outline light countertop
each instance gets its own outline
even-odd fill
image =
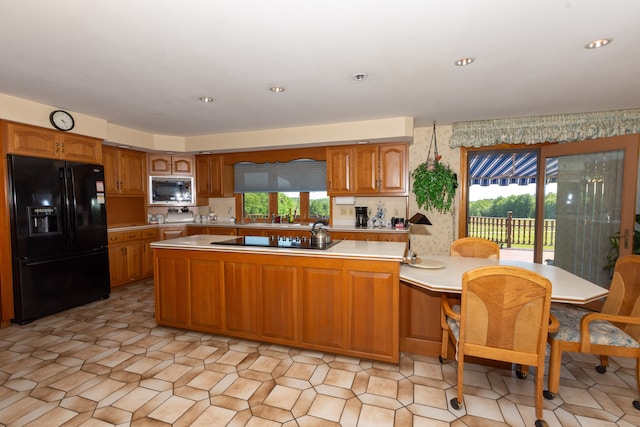
[[[575,304],[583,304],[597,300],[607,295],[608,290],[558,267],[530,262],[514,260],[496,260],[476,258],[468,258],[444,256],[429,256],[424,257],[421,264],[428,267],[431,263],[435,267],[440,264],[441,268],[425,268],[403,264],[400,273],[400,279],[419,287],[438,292],[461,293],[462,273],[475,268],[492,265],[505,265],[521,267],[539,274],[549,279],[552,284],[552,301]]]
[[[245,246],[218,245],[214,243],[228,240],[234,236],[210,235],[195,235],[160,241],[151,243],[151,248],[163,248],[192,250],[261,253],[280,254],[284,255],[350,258],[399,262],[403,260],[406,244],[402,242],[390,242],[343,240],[327,249],[310,249]]]
[[[126,231],[134,229],[141,229],[155,227],[170,227],[183,226],[187,225],[191,227],[209,227],[258,229],[291,230],[310,230],[313,224],[304,224],[296,223],[292,224],[284,223],[262,223],[258,222],[252,223],[240,223],[217,221],[215,222],[185,222],[141,225],[117,227],[109,228],[109,231]],[[366,228],[344,225],[334,225],[326,228],[330,231],[357,232],[394,233],[404,234],[408,233],[408,228],[400,229],[392,228],[364,227]]]

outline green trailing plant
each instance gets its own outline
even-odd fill
[[[441,213],[445,213],[450,211],[452,206],[456,190],[458,186],[457,179],[457,175],[451,170],[449,166],[440,163],[436,156],[436,160],[429,160],[419,165],[412,173],[413,181],[413,192],[416,197],[416,201],[419,207],[428,210],[435,210]]]

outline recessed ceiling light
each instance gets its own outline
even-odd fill
[[[272,86],[274,87],[270,87],[271,92],[280,93],[285,91],[285,89],[284,87],[276,86]]]
[[[214,101],[214,98],[212,97],[206,96],[202,96],[198,98],[201,101],[205,103],[210,103]]]
[[[599,39],[593,41],[589,43],[584,46],[586,49],[594,49],[605,46],[609,44],[614,40],[612,39]]]
[[[370,142],[366,140],[360,140],[355,142],[357,143],[355,144],[367,144]]]
[[[470,64],[474,62],[475,59],[471,57],[466,57],[464,58],[459,59],[453,63],[457,66],[465,66]]]
[[[365,73],[357,73],[352,75],[353,80],[358,81],[363,81],[367,79],[368,75]]]

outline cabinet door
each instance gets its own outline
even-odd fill
[[[96,164],[102,164],[102,144],[101,140],[85,136],[70,134],[63,134],[62,136],[61,157],[66,160],[91,163]]]
[[[330,196],[337,195],[350,195],[354,193],[354,168],[353,149],[349,147],[329,147],[327,150],[327,192]]]
[[[131,241],[123,243],[125,254],[125,275],[127,281],[134,281],[139,279],[143,276],[142,269],[142,260],[143,252],[142,248],[143,244],[141,241]]]
[[[380,193],[399,194],[408,195],[408,171],[407,148],[407,144],[395,144],[391,145],[380,145],[380,172],[379,177],[380,183],[379,189]]]
[[[226,315],[226,329],[235,332],[245,335],[258,336],[258,324],[257,305],[259,284],[261,283],[259,265],[251,263],[230,263],[224,263],[224,291]]]
[[[7,123],[7,149],[9,153],[48,158],[59,158],[60,144],[57,133],[54,131],[31,126],[12,123]]]
[[[174,256],[160,251],[158,258],[158,275],[155,279],[156,294],[155,299],[155,314],[157,322],[179,327],[184,327],[188,326],[190,317],[189,312],[189,292],[185,290],[185,282],[176,278],[189,278],[188,259],[183,256]]]
[[[262,288],[259,311],[261,320],[260,324],[262,329],[261,335],[275,339],[280,339],[286,341],[294,341],[296,338],[296,299],[297,268],[292,266],[270,265],[262,265]]]
[[[193,176],[194,172],[194,156],[173,156],[171,159],[172,164],[171,166],[173,175],[188,176]]]
[[[152,276],[153,274],[153,253],[150,244],[158,239],[147,239],[142,242],[142,263],[141,272],[143,277]]]
[[[344,341],[344,333],[345,311],[347,296],[343,282],[343,273],[341,269],[319,268],[303,268],[299,311],[300,315],[301,339],[302,343],[325,348],[329,350],[334,349],[340,350],[345,348]]]
[[[186,235],[186,231],[185,227],[171,227],[169,228],[161,227],[159,231],[160,235],[160,240],[164,240],[176,238],[185,236]]]
[[[125,264],[124,249],[122,244],[118,243],[116,244],[109,244],[108,249],[109,263],[110,279],[110,283],[112,287],[122,284],[126,281],[125,274]]]
[[[222,303],[223,299],[221,264],[219,261],[215,261],[202,259],[194,259],[189,262],[190,274],[189,276],[190,280],[189,286],[190,294],[190,319],[191,325],[198,327],[213,328],[217,330],[221,330],[225,327],[223,321],[226,308]]]
[[[378,238],[379,241],[394,242],[407,242],[408,240],[408,235],[404,233],[379,233]]]
[[[129,150],[120,150],[119,157],[120,193],[124,195],[144,195],[146,186],[146,157],[144,152]]]
[[[154,154],[148,154],[149,175],[155,176],[162,175],[172,175],[172,160],[170,156]]]
[[[199,202],[203,199],[210,197],[211,191],[211,179],[210,160],[210,156],[196,156],[195,160],[196,170],[195,184],[196,186],[196,198]]]
[[[225,197],[225,186],[223,172],[223,157],[218,155],[209,156],[209,168],[210,182],[209,197]]]
[[[397,279],[393,274],[386,272],[356,271],[347,271],[347,286],[350,294],[348,300],[352,302],[349,308],[349,317],[348,350],[354,352],[361,352],[365,354],[373,354],[397,359],[399,350],[399,308],[399,295]]]
[[[102,146],[102,157],[104,166],[105,184],[105,190],[108,196],[119,192],[119,149],[109,146]]]
[[[378,193],[379,186],[378,177],[378,146],[363,146],[355,148],[355,184],[354,192],[357,194],[369,194]]]

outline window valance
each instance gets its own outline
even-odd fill
[[[542,116],[465,122],[457,122],[453,124],[450,148],[462,147],[478,147],[502,144],[532,144],[546,142],[569,142],[616,136],[635,133],[640,133],[640,109]]]

